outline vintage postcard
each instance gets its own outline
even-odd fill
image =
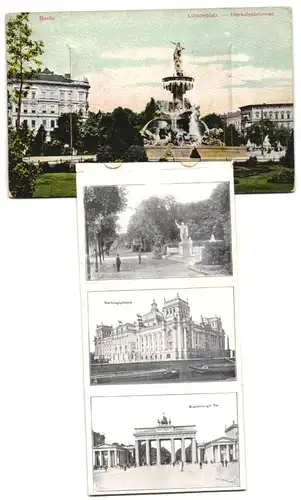
[[[188,382],[234,380],[236,376],[234,294],[234,289],[230,287],[170,289],[127,291],[88,292],[88,303],[90,363],[90,377],[92,385],[143,383]]]
[[[81,278],[85,383],[92,387],[130,384],[139,384],[226,381],[237,380],[239,349],[237,342],[236,307],[236,256],[233,175],[232,162],[207,163],[188,168],[180,164],[154,162],[151,173],[147,163],[135,164],[127,163],[116,169],[108,168],[104,165],[77,165],[77,189],[78,229]]]
[[[101,184],[88,184],[78,193],[80,208],[83,212],[81,227],[85,234],[85,271],[87,281],[182,278],[197,278],[207,276],[229,276],[233,275],[231,208],[233,186],[229,181],[211,182],[206,180],[202,182],[198,181],[200,169],[193,167],[189,172],[183,167],[179,170],[161,170],[162,173],[174,172],[161,183],[154,166],[151,173],[156,175],[150,184],[141,173],[143,168],[138,165],[135,175],[128,174],[125,178],[126,183],[120,184],[118,171],[109,171],[104,165],[101,169],[113,174],[106,176],[117,184],[104,184],[105,176],[98,176]],[[167,178],[174,180],[166,182]]]
[[[74,164],[78,162],[120,163],[133,162],[148,162],[150,171],[154,161],[172,162],[234,160],[235,193],[290,192],[294,187],[294,114],[292,36],[292,10],[288,7],[244,8],[77,12],[32,13],[8,14],[6,20],[9,192],[13,198],[46,197],[71,197],[76,195]]]
[[[90,495],[194,492],[218,490],[240,490],[245,488],[244,431],[239,395],[234,392],[210,394],[186,394],[108,397],[92,397],[90,402],[91,418],[87,424],[88,444],[88,474]],[[115,425],[119,414],[121,425]],[[131,411],[120,411],[128,407]]]

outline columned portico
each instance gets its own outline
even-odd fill
[[[126,463],[134,463],[135,447],[131,445],[121,445],[114,443],[111,445],[107,444],[97,445],[93,448],[93,464],[95,468],[112,467],[122,466]]]
[[[158,419],[158,424],[156,427],[140,428],[136,428],[134,434],[135,439],[136,461],[137,466],[142,465],[142,462],[148,466],[153,465],[162,465],[168,463],[174,463],[180,459],[184,462],[191,462],[195,463],[197,460],[196,425],[180,426],[176,426],[172,425],[170,420],[168,422],[165,416],[161,422]],[[176,444],[180,443],[180,447],[176,451]],[[156,460],[153,459],[156,454]],[[185,441],[187,439],[187,446]]]

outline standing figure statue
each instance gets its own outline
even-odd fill
[[[174,64],[176,75],[177,76],[183,76],[182,57],[182,51],[186,49],[180,45],[182,44],[180,42],[174,43],[176,42],[171,42],[175,47],[173,54]]]
[[[180,235],[181,241],[187,241],[188,239],[188,226],[182,222],[181,225],[176,222],[178,221],[175,221],[175,223],[177,227],[180,231]]]

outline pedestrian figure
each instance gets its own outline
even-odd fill
[[[184,463],[182,459],[181,464],[181,471],[185,470],[184,469]]]
[[[202,461],[201,460],[199,465],[201,470],[202,468]]]
[[[175,461],[173,461],[173,467],[175,467]]]
[[[107,472],[108,468],[107,464],[105,464],[105,472]]]
[[[139,246],[138,257],[139,264],[141,264],[141,249]]]
[[[117,272],[121,272],[120,271],[121,260],[118,253],[116,259],[116,264]]]
[[[225,460],[225,467],[227,467],[228,462],[229,461]]]
[[[221,460],[222,467],[224,467],[224,459]]]

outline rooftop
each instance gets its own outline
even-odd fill
[[[72,83],[79,82],[79,80],[72,79],[70,74],[67,73],[64,75],[55,74],[54,72],[49,70],[48,68],[44,68],[41,72],[36,74],[31,80],[36,81],[46,81],[51,82]],[[84,77],[80,82],[80,83],[84,84],[89,85],[88,79]]]

